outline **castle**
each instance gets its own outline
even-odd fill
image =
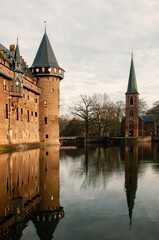
[[[134,64],[133,58],[133,54],[132,53],[131,60],[130,72],[129,76],[127,92],[125,94],[125,115],[122,120],[121,127],[121,134],[126,137],[131,136],[147,136],[156,135],[157,133],[157,127],[155,121],[155,115],[145,115],[139,114],[139,95],[138,91],[136,78]]]
[[[0,43],[0,97],[1,95],[0,108],[1,115],[0,122],[0,145],[17,144],[31,143],[58,144],[59,142],[59,88],[60,82],[64,77],[64,70],[59,65],[56,58],[50,43],[45,28],[45,32],[35,58],[31,67],[29,68],[22,57],[20,55],[18,40],[16,45],[11,45],[9,50]]]

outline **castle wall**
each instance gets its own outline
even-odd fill
[[[0,145],[7,144],[11,144],[32,143],[39,142],[39,95],[35,93],[39,90],[35,84],[29,79],[23,79],[23,85],[29,88],[23,88],[23,92],[22,97],[15,96],[13,92],[10,92],[11,88],[11,82],[15,81],[11,78],[10,80],[5,77],[5,72],[8,73],[8,68],[0,64],[0,68],[4,70],[3,71],[4,77],[1,73],[0,78],[0,113],[1,111],[0,118]]]

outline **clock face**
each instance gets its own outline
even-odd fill
[[[48,71],[51,72],[51,68],[48,68]]]

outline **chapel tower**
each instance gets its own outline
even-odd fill
[[[139,95],[137,87],[134,64],[133,59],[133,53],[131,57],[131,62],[129,78],[127,92],[125,93],[126,97],[126,105],[125,124],[125,136],[138,136],[139,120],[138,121],[139,109]]]
[[[59,88],[60,82],[64,77],[64,71],[59,65],[57,61],[54,53],[50,43],[45,28],[45,32],[33,63],[31,69],[32,73],[37,79],[37,84],[41,89],[41,93],[39,101],[39,128],[40,142],[47,144],[59,144]]]

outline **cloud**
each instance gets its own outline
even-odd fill
[[[158,29],[159,23],[159,2],[156,0],[126,0],[114,0],[110,1],[100,0],[60,0],[56,1],[42,0],[27,1],[21,0],[8,0],[1,3],[0,13],[2,21],[0,22],[1,32],[1,43],[7,47],[11,44],[16,43],[17,35],[19,38],[20,51],[27,63],[31,65],[33,61],[44,32],[44,21],[47,20],[47,32],[51,43],[60,66],[66,70],[65,78],[61,83],[61,97],[68,105],[78,100],[77,95],[84,94],[102,93],[107,92],[111,100],[115,101],[120,100],[125,100],[125,92],[127,87],[130,65],[130,60],[131,48],[134,48],[134,58],[136,74],[139,92],[141,97],[146,100],[150,106],[158,98],[159,80],[159,33]]]

